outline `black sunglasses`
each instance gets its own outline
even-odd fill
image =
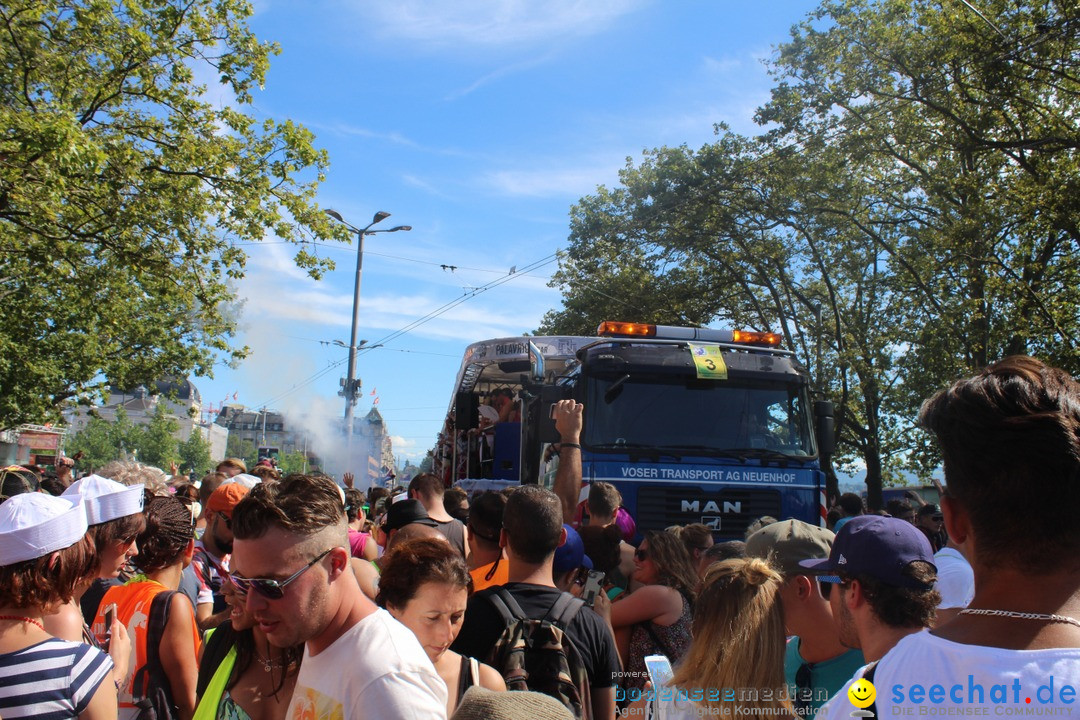
[[[249,589],[253,589],[261,595],[269,599],[275,600],[283,598],[285,588],[327,555],[334,548],[330,548],[313,559],[309,563],[285,580],[246,578],[233,574],[229,574],[229,579],[241,593],[247,594]]]

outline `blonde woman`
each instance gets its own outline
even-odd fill
[[[696,603],[692,627],[693,641],[680,663],[676,665],[670,684],[657,688],[656,717],[666,720],[686,720],[707,715],[735,716],[748,715],[793,720],[795,716],[784,676],[785,629],[779,592],[783,581],[781,576],[764,561],[755,557],[720,561],[709,567]]]

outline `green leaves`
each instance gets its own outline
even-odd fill
[[[246,255],[237,245],[273,235],[292,242],[335,237],[338,231],[314,206],[315,192],[329,162],[309,131],[287,120],[256,123],[249,113],[252,88],[263,85],[274,45],[258,41],[246,26],[252,6],[236,0],[129,0],[119,3],[97,0],[18,0],[0,3],[0,156],[0,388],[0,427],[56,418],[65,402],[92,403],[108,381],[128,387],[169,375],[208,374],[216,362],[240,359],[246,351],[231,344],[236,320],[224,309],[231,296],[227,281],[243,276]],[[220,80],[235,97],[234,104],[215,108],[194,79],[208,75]],[[317,277],[332,264],[300,249],[296,262]]]
[[[837,404],[838,463],[849,470],[867,469],[871,505],[880,504],[880,483],[906,469],[930,470],[939,461],[914,423],[921,400],[950,381],[1010,353],[1035,353],[1075,374],[1080,373],[1080,231],[1080,168],[1077,164],[1080,145],[1080,26],[1071,0],[1052,0],[1036,7],[996,0],[980,3],[982,18],[965,5],[942,5],[924,0],[826,0],[779,49],[770,67],[777,86],[756,119],[770,130],[752,139],[722,131],[716,143],[699,149],[660,148],[621,173],[622,186],[583,199],[572,213],[571,245],[552,283],[564,289],[564,308],[545,317],[545,332],[580,332],[623,305],[622,317],[684,324],[715,323],[776,330],[808,365],[816,385]]]

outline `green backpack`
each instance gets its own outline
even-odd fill
[[[591,696],[587,670],[577,649],[568,635],[564,632],[584,605],[584,601],[566,592],[562,593],[543,619],[529,619],[511,594],[503,587],[497,587],[483,592],[501,616],[505,627],[486,661],[501,673],[509,690],[527,690],[543,693],[559,700],[580,720],[591,719]]]

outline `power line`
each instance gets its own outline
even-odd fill
[[[439,267],[446,271],[466,270],[501,275],[507,274],[507,270],[474,267],[430,261],[378,252],[365,249],[364,256],[370,255]],[[303,246],[310,245],[338,250],[343,252],[356,253],[352,247],[321,242],[312,240],[303,239],[297,242],[284,240],[278,241],[266,241],[239,243],[235,243],[233,247],[254,247],[268,245],[290,244]]]
[[[387,343],[405,334],[484,292],[499,286],[515,278],[526,275],[528,271],[537,269],[553,262],[557,258],[557,253],[553,253],[526,266],[521,270],[497,279],[466,293],[461,297],[444,304],[400,329],[373,342],[374,345]],[[347,362],[347,357],[331,364],[277,396],[255,406],[269,406],[314,382],[336,368]],[[362,349],[357,354],[357,358],[377,348]]]

